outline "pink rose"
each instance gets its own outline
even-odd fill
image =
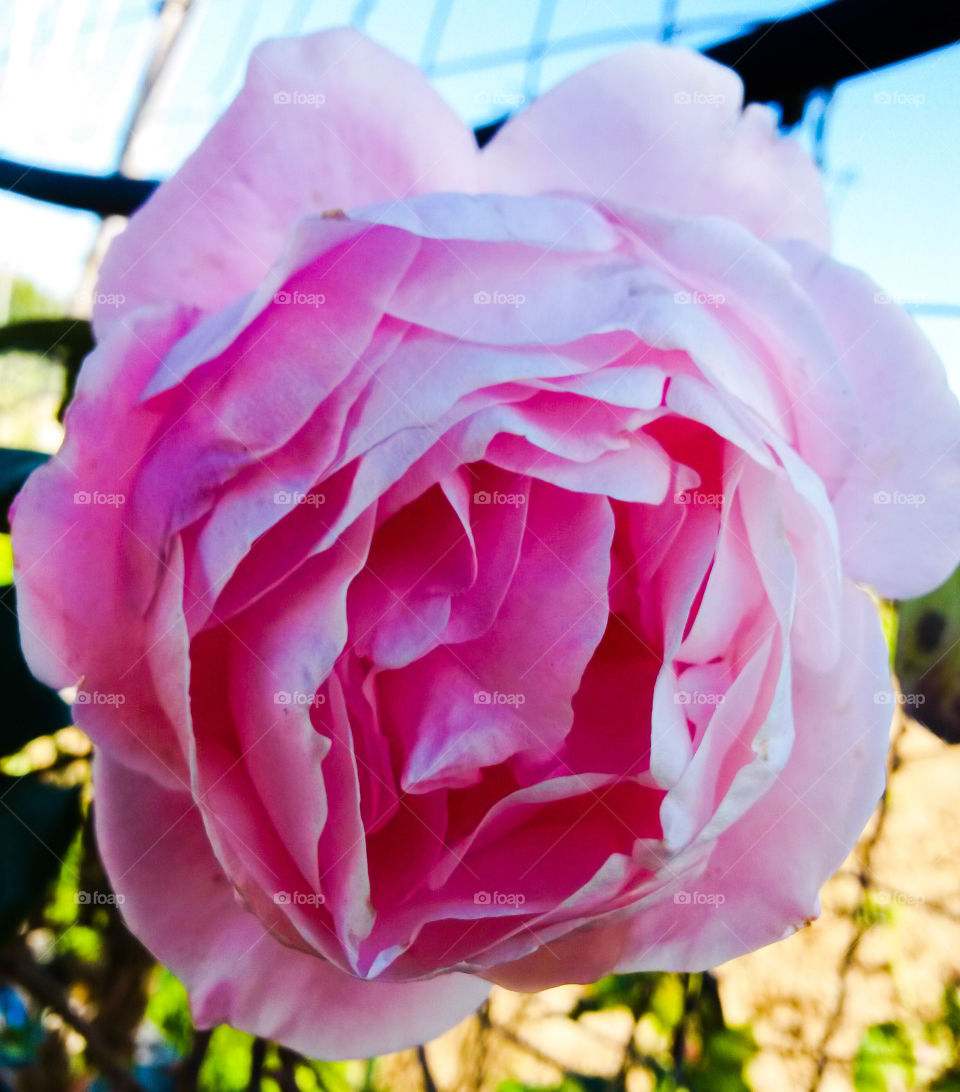
[[[96,741],[96,813],[101,849],[130,926],[187,985],[201,1026],[225,1021],[328,1059],[392,1050],[434,1036],[477,1007],[492,981],[528,990],[620,971],[704,968],[784,936],[817,912],[817,890],[852,846],[881,793],[891,711],[886,645],[863,582],[887,596],[912,596],[939,583],[960,558],[960,411],[934,353],[901,309],[880,303],[868,278],[828,258],[825,202],[814,166],[758,106],[742,111],[738,78],[693,53],[642,46],[599,62],[512,119],[483,153],[418,72],[360,36],[343,30],[257,48],[244,90],[185,165],[134,218],[106,259],[101,282],[97,348],[84,367],[60,456],[32,476],[16,504],[14,533],[24,645],[35,672],[53,686],[80,685],[79,722]]]

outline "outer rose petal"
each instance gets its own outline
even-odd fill
[[[862,831],[882,794],[885,778],[885,757],[889,744],[890,704],[876,701],[877,694],[890,695],[888,653],[876,609],[867,595],[849,582],[845,585],[841,660],[831,672],[795,671],[793,696],[796,737],[787,766],[768,791],[739,821],[720,836],[696,891],[723,896],[722,904],[663,902],[636,917],[627,953],[618,970],[708,968],[784,937],[819,914],[818,890],[841,864]]]
[[[417,192],[476,189],[476,147],[471,132],[442,101],[419,70],[356,32],[344,29],[309,36],[265,42],[252,53],[244,88],[182,168],[133,216],[125,232],[113,244],[103,264],[97,292],[120,294],[121,306],[97,306],[94,315],[98,337],[119,316],[148,301],[183,301],[206,311],[216,310],[255,288],[273,262],[291,225],[303,214],[397,198]],[[325,97],[318,106],[289,100],[298,94]]]
[[[817,305],[838,349],[838,367],[846,372],[860,407],[863,429],[846,481],[833,499],[840,530],[844,567],[854,579],[868,583],[888,597],[912,598],[942,583],[956,566],[960,544],[960,406],[948,385],[943,365],[915,323],[864,274],[796,241],[778,247],[793,264],[795,277]]]
[[[116,891],[124,896],[123,914],[131,930],[188,986],[196,1023],[203,1028],[226,1022],[255,1034],[277,1040],[309,1056],[337,1060],[397,1050],[435,1037],[475,1010],[486,997],[490,985],[469,975],[455,974],[400,985],[365,981],[343,974],[326,961],[283,946],[269,935],[259,920],[241,906],[212,853],[189,794],[169,791],[99,751],[95,758],[97,839]]]
[[[823,189],[814,163],[796,143],[778,137],[774,116],[767,108],[752,105],[741,115],[743,85],[734,72],[691,51],[641,45],[608,57],[570,77],[506,123],[482,156],[482,185],[485,190],[528,194],[562,190],[629,204],[697,215],[717,213],[744,224],[760,237],[808,239],[826,249],[829,244],[829,219]]]
[[[182,631],[182,551],[173,547],[165,557],[143,523],[166,505],[162,492],[134,492],[139,465],[155,441],[160,414],[130,412],[130,405],[161,354],[186,328],[182,310],[156,307],[141,313],[135,329],[118,325],[85,361],[67,417],[67,436],[58,454],[29,477],[11,511],[21,640],[33,673],[56,688],[79,684],[86,691],[123,692],[123,705],[77,705],[78,723],[123,760],[173,786],[187,782],[186,740],[177,738],[190,730],[185,709],[187,678],[185,635]],[[108,447],[99,441],[110,419],[123,422]],[[98,493],[117,503],[87,503]],[[114,563],[122,555],[122,570]]]

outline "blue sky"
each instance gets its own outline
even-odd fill
[[[376,0],[195,0],[195,10],[131,150],[131,171],[146,176],[167,175],[181,162],[240,85],[247,54],[262,38],[356,21],[378,40],[432,71],[438,88],[465,120],[477,124],[499,111],[486,104],[500,97],[536,93],[598,56],[638,38],[655,36],[660,21],[661,0],[554,0],[469,0]],[[892,297],[917,306],[916,317],[945,360],[956,390],[960,389],[960,51],[960,45],[841,84],[831,104],[825,142],[826,179],[834,216],[836,256],[869,272]],[[151,0],[10,0],[0,7],[0,154],[43,164],[95,171],[114,170],[120,137],[157,29]],[[68,302],[99,224],[95,218],[0,194],[0,275],[21,275]],[[736,7],[728,0],[678,0],[679,42],[696,47],[728,36],[753,19],[785,15],[806,5],[774,0]],[[541,64],[525,62],[531,42],[541,40],[550,46]]]

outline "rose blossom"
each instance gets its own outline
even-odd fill
[[[16,504],[14,531],[23,641],[32,668],[48,683],[119,698],[79,704],[76,717],[95,742],[96,819],[102,854],[131,928],[188,986],[199,1025],[225,1021],[319,1057],[339,1058],[392,1050],[434,1036],[477,1007],[493,981],[526,991],[621,970],[705,968],[788,934],[817,912],[817,890],[851,848],[881,794],[891,709],[886,647],[864,582],[886,596],[912,596],[941,582],[960,556],[960,411],[929,344],[863,275],[829,259],[825,202],[814,166],[758,106],[742,111],[738,78],[696,54],[642,45],[584,70],[511,119],[483,153],[418,72],[357,34],[340,31],[258,47],[241,94],[179,172],[134,216],[103,264],[96,349],[83,368],[60,455],[31,477]],[[75,503],[78,491],[116,503]]]

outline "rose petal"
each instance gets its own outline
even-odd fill
[[[209,313],[254,289],[278,255],[291,225],[303,214],[387,200],[440,189],[472,191],[476,188],[476,148],[471,131],[459,121],[417,68],[352,30],[340,30],[262,43],[251,56],[244,88],[193,154],[132,218],[125,232],[113,243],[103,265],[97,293],[121,296],[120,306],[99,305],[94,312],[97,335],[141,304],[156,301],[182,301]],[[291,100],[298,96],[323,96],[316,105]]]
[[[509,120],[484,150],[481,163],[483,189],[529,194],[562,191],[694,215],[716,213],[742,223],[760,237],[802,237],[826,248],[829,220],[823,188],[813,162],[797,143],[779,138],[772,110],[751,104],[741,116],[742,82],[731,70],[690,51],[642,44],[604,58],[570,77]]]
[[[476,1009],[487,996],[489,985],[465,974],[446,975],[426,981],[397,984],[358,980],[337,970],[325,960],[285,947],[271,937],[261,922],[238,903],[206,842],[203,826],[188,794],[170,792],[98,751],[95,762],[97,840],[115,890],[125,898],[121,910],[131,930],[188,986],[195,1022],[202,1028],[225,1022],[265,1038],[277,1040],[309,1056],[337,1060],[402,1049],[433,1038]]]

